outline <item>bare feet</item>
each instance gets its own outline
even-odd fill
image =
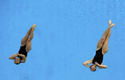
[[[113,27],[115,24],[113,22],[113,25],[111,20],[109,20],[109,21],[109,28]]]
[[[33,24],[32,27],[33,30],[35,30],[36,24]]]
[[[110,28],[114,26],[115,24],[114,23],[109,26]]]
[[[109,26],[110,26],[112,22],[111,21],[110,19],[109,21]]]

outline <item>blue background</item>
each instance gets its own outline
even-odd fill
[[[125,57],[124,59],[125,53],[125,14],[125,0],[1,0],[0,3],[0,42],[0,52],[1,54],[0,59],[1,63],[0,72],[0,79],[3,80],[125,80],[125,73],[124,75],[125,67]],[[95,72],[91,72],[88,68],[82,65],[83,62],[90,59],[94,57],[96,49],[97,43],[102,36],[104,32],[108,27],[108,21],[110,18],[115,25],[111,30],[111,36],[109,40],[109,48],[108,52],[104,57],[103,63],[109,67],[106,69],[99,69]],[[28,54],[27,60],[25,64],[15,65],[12,60],[8,59],[11,55],[17,53],[20,47],[21,40],[25,35],[29,29],[33,25],[31,24],[36,24],[37,26],[34,33],[34,37],[32,41],[32,50]]]

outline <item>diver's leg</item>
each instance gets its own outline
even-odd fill
[[[107,53],[108,49],[108,41],[111,34],[111,30],[110,28],[109,33],[104,42],[104,44],[102,48],[102,54],[105,55],[103,54]]]
[[[34,31],[36,26],[32,26],[32,28],[30,36],[28,39],[28,41],[31,41],[32,40],[34,35]]]
[[[108,28],[104,33],[102,37],[99,41],[97,45],[97,50],[101,48],[103,45],[107,35],[108,35],[109,29],[111,28]]]
[[[115,25],[113,22],[113,25],[110,19],[109,22],[109,27],[108,28],[104,33],[102,37],[103,38],[105,39],[109,33],[110,29]]]
[[[108,36],[109,39],[110,35],[111,28],[115,25],[111,23],[111,20],[109,20],[109,27],[108,28],[104,33],[102,37],[98,43],[97,46],[97,50],[101,48],[102,47],[107,36]]]
[[[29,30],[25,36],[22,40],[21,42],[21,46],[24,46],[27,42],[28,39],[31,34],[33,27],[37,26],[34,24],[33,24],[31,28]]]
[[[36,25],[32,26],[32,28],[30,36],[27,41],[26,50],[28,53],[31,49],[31,40],[32,40],[34,35],[34,31],[36,26],[34,26]]]
[[[31,41],[28,41],[26,46],[26,50],[28,53],[31,49]]]
[[[28,38],[30,35],[32,28],[33,27],[31,27],[25,36],[21,41],[21,46],[24,46],[26,43],[28,39]]]

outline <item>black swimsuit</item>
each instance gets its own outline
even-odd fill
[[[96,54],[93,59],[92,63],[95,64],[96,61],[98,64],[101,64],[103,60],[102,47],[100,49],[96,51]]]
[[[22,46],[21,46],[19,51],[19,55],[20,54],[26,55],[24,56],[27,57],[26,45]],[[22,60],[22,57],[18,56],[21,60]]]

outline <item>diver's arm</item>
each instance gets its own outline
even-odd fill
[[[98,66],[101,70],[101,68],[107,68],[107,66],[105,65],[100,65]]]
[[[25,63],[26,59],[25,55],[21,54],[18,54],[18,56],[22,57],[22,61],[20,62]]]
[[[92,62],[93,59],[89,60],[88,60],[83,63],[83,65],[89,68],[91,67],[87,64],[93,63]]]
[[[21,59],[23,60],[20,62],[25,63],[27,58],[26,57]]]
[[[23,58],[25,58],[25,55],[21,54],[19,54],[17,55]]]
[[[15,60],[14,59],[18,56],[18,52],[17,54],[14,54],[9,57],[9,59]]]
[[[96,61],[95,63],[98,67],[100,64],[99,65]]]
[[[107,66],[106,65],[102,65],[101,63],[101,65],[96,62],[94,63],[100,68],[107,68]]]

